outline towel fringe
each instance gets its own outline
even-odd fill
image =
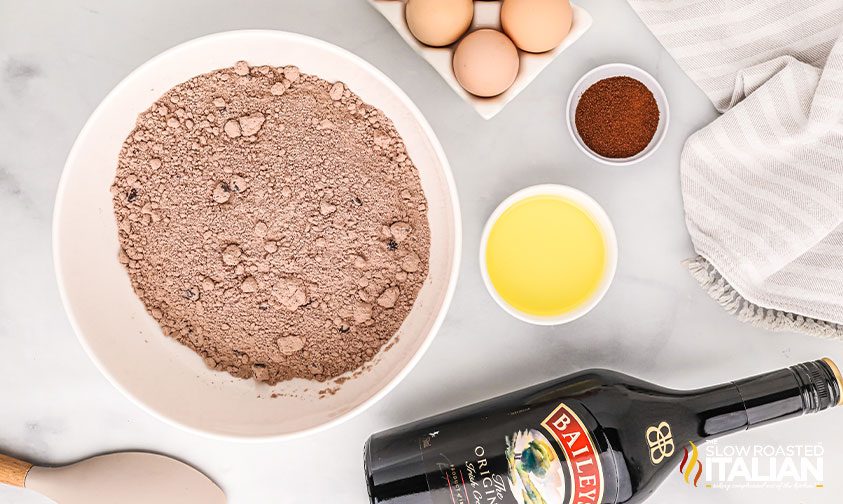
[[[788,312],[761,307],[743,298],[725,279],[708,260],[701,255],[683,262],[691,274],[695,278],[714,300],[718,302],[725,310],[739,319],[756,327],[774,331],[781,331],[800,332],[821,338],[843,340],[843,325],[807,317]]]

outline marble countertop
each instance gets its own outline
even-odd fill
[[[677,165],[685,137],[715,117],[714,109],[699,90],[689,81],[622,0],[578,0],[595,18],[591,29],[492,121],[483,120],[449,88],[435,72],[405,44],[386,21],[363,0],[191,0],[171,1],[47,0],[20,2],[0,1],[0,384],[0,450],[46,464],[63,463],[106,451],[140,449],[165,452],[198,466],[223,486],[233,504],[256,503],[367,502],[362,470],[362,443],[373,432],[587,367],[609,367],[677,388],[694,388],[826,356],[843,360],[841,345],[802,335],[765,332],[740,323],[717,306],[691,278],[680,263],[693,252],[684,226]],[[190,434],[156,420],[121,395],[98,371],[77,342],[61,306],[52,269],[50,234],[53,200],[65,156],[88,115],[111,88],[139,64],[167,48],[200,35],[246,27],[290,30],[321,38],[355,52],[385,72],[417,103],[432,125],[450,160],[460,194],[464,226],[464,257],[457,292],[445,323],[424,359],[396,389],[367,412],[327,432],[300,440],[255,444],[218,441]],[[570,184],[596,197],[614,221],[621,249],[617,277],[607,297],[586,317],[562,327],[535,327],[519,322],[500,310],[484,290],[476,259],[482,224],[498,202],[518,188],[544,182]],[[596,164],[578,151],[566,130],[561,110],[573,83],[589,68],[612,61],[633,63],[652,73],[662,84],[671,102],[671,127],[659,152],[639,165],[619,169]],[[825,487],[802,490],[691,488],[678,475],[668,479],[649,502],[812,504],[838,503],[843,483],[829,476],[843,472],[843,436],[839,428],[841,413],[835,411],[787,422],[725,439],[720,443],[759,446],[822,444]],[[49,501],[24,491],[0,487],[1,503],[36,504]]]

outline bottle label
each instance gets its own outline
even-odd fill
[[[595,444],[581,419],[569,408],[563,403],[546,418],[542,425],[553,437],[563,449],[572,483],[572,495],[571,504],[596,504],[602,501],[604,486],[602,467]]]
[[[479,418],[457,420],[445,424],[421,438],[422,458],[433,504],[601,504],[604,493],[604,480],[599,452],[590,431],[570,404],[561,403],[552,410],[548,407],[498,412]]]

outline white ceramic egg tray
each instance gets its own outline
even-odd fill
[[[538,76],[542,70],[586,32],[591,25],[592,19],[588,12],[577,5],[573,5],[573,20],[570,32],[558,47],[545,53],[536,54],[519,51],[520,59],[520,67],[518,75],[512,86],[502,94],[491,98],[484,98],[475,96],[462,89],[453,72],[452,65],[453,52],[455,45],[438,48],[425,45],[413,37],[406,23],[404,13],[404,0],[368,0],[394,27],[406,42],[436,70],[457,94],[473,106],[476,111],[485,119],[490,119],[497,114]],[[474,18],[469,32],[481,28],[490,28],[501,30],[500,19],[501,1],[476,1]]]

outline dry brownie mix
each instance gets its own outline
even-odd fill
[[[126,267],[134,289],[163,332],[200,353],[208,367],[272,384],[297,377],[324,381],[356,369],[368,361],[391,339],[411,309],[428,271],[429,235],[426,203],[417,172],[390,120],[379,110],[364,103],[340,82],[332,83],[300,72],[296,67],[252,67],[241,61],[233,67],[200,75],[173,88],[141,115],[121,151],[112,191],[121,248],[118,258]]]

